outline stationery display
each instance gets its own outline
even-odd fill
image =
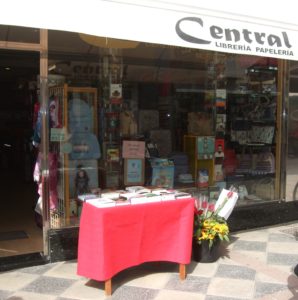
[[[192,183],[194,182],[191,174],[189,174],[189,162],[188,157],[185,153],[181,152],[175,152],[177,153],[172,153],[170,156],[170,158],[173,162],[175,167],[174,170],[174,181],[180,183]]]
[[[174,164],[172,160],[168,159],[156,158],[152,158],[154,159],[150,159],[150,162],[152,171],[152,175],[151,184],[154,186],[158,187],[173,188],[174,182]]]
[[[173,201],[177,199],[188,199],[192,197],[192,195],[188,193],[170,189],[159,188],[155,188],[151,189],[141,186],[133,186],[125,188],[127,190],[118,190],[110,192],[103,193],[99,195],[89,193],[78,196],[78,200],[84,202],[88,202],[88,203],[97,207],[108,207],[122,205],[128,205],[148,203],[152,202],[169,201]]]
[[[198,159],[211,159],[214,157],[215,151],[215,137],[211,136],[202,136],[197,138],[197,147],[198,151],[197,155]]]

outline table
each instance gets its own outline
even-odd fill
[[[102,208],[96,207],[87,202],[83,204],[82,212],[80,221],[78,251],[77,274],[92,279],[99,281],[105,281],[105,293],[111,296],[111,280],[114,275],[127,268],[151,261],[167,261],[179,263],[180,278],[184,279],[186,275],[185,269],[185,265],[190,263],[191,257],[193,228],[194,206],[194,198],[167,201],[153,202],[142,204],[126,205]]]

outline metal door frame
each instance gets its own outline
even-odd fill
[[[42,170],[42,175],[43,189],[42,193],[43,205],[43,243],[44,255],[49,256],[48,245],[49,215],[48,202],[48,176],[49,178],[48,159],[47,161],[49,145],[48,132],[49,129],[47,125],[49,116],[48,115],[48,46],[48,29],[39,29],[39,43],[26,43],[22,42],[2,41],[0,39],[0,49],[11,50],[27,51],[40,52],[40,95],[42,119],[41,146],[42,158],[41,166]]]

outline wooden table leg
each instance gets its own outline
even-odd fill
[[[184,264],[179,264],[179,274],[180,280],[184,280],[186,277],[186,265]]]
[[[105,294],[106,296],[110,296],[112,293],[112,284],[111,279],[109,279],[105,281]]]

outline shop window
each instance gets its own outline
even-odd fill
[[[276,169],[278,159],[276,149],[278,141],[276,133],[277,89],[277,77],[278,71],[276,61],[264,59],[196,50],[141,43],[135,44],[133,48],[119,49],[107,49],[86,43],[73,33],[49,32],[49,65],[54,66],[49,73],[64,77],[65,84],[60,85],[60,96],[61,102],[59,115],[63,116],[64,133],[54,130],[53,138],[59,138],[59,146],[51,145],[53,151],[57,151],[60,174],[58,178],[57,189],[68,191],[76,184],[75,177],[70,175],[70,170],[82,168],[88,171],[89,189],[82,189],[79,193],[67,192],[63,194],[63,200],[58,203],[54,220],[58,219],[57,227],[78,224],[81,202],[88,197],[97,197],[108,191],[113,193],[137,185],[142,185],[148,189],[156,187],[179,189],[197,195],[203,194],[211,201],[216,200],[221,188],[233,185],[239,189],[240,199],[237,205],[248,205],[277,199],[279,184]],[[72,113],[66,104],[73,100],[74,97],[85,102],[95,124],[92,134],[96,141],[100,155],[92,158],[93,163],[83,155],[72,167],[73,154],[90,154],[90,146],[82,144],[84,138],[78,135],[76,140],[66,139],[90,127],[86,124],[87,118],[82,114],[83,108],[78,108]],[[75,116],[77,122],[74,130],[70,129],[71,116]],[[85,95],[92,95],[92,103],[84,101]],[[65,48],[58,38],[68,41]]]
[[[24,43],[39,43],[39,37],[40,33],[39,29],[13,26],[4,25],[0,25],[0,40],[3,41],[15,42]]]
[[[288,117],[287,122],[288,131],[287,142],[287,148],[286,175],[286,190],[285,192],[287,201],[295,200],[296,202],[298,199],[298,173],[297,169],[298,157],[298,102],[297,75],[298,69],[297,62],[293,62],[295,61],[289,63],[290,70],[289,87]]]

